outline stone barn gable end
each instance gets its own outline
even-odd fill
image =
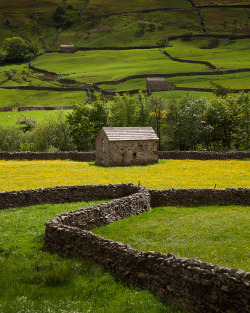
[[[60,46],[61,48],[60,52],[63,53],[74,53],[75,51],[75,46],[73,45],[62,45]]]
[[[96,164],[110,166],[118,166],[141,165],[158,163],[158,153],[159,139],[152,127],[103,127],[97,136],[96,145]]]

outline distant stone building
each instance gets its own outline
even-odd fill
[[[163,91],[174,90],[176,86],[173,84],[169,83],[164,79],[166,78],[147,78],[146,86],[148,94],[149,93],[155,91]]]
[[[118,166],[141,165],[158,163],[158,152],[159,140],[152,127],[103,127],[97,136],[96,145],[96,163],[101,165],[112,166]]]
[[[61,49],[60,52],[63,53],[74,53],[75,51],[75,46],[73,45],[61,45]]]

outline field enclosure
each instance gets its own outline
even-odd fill
[[[45,187],[65,185],[97,184],[120,183],[132,182],[136,184],[140,183],[148,188],[156,189],[177,188],[214,188],[215,186],[220,189],[225,188],[248,188],[250,184],[249,176],[250,164],[248,160],[244,161],[230,160],[232,161],[210,161],[188,160],[161,160],[158,164],[145,166],[123,167],[110,168],[97,166],[90,162],[56,161],[0,161],[0,181],[1,191],[12,190],[44,188]],[[15,180],[8,179],[8,177],[15,177]]]

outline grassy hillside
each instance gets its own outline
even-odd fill
[[[62,0],[41,0],[37,1],[29,0],[13,0],[9,1],[5,0],[1,0],[0,7],[0,45],[5,38],[15,36],[21,36],[29,42],[36,43],[41,51],[49,47],[52,43],[57,30],[57,25],[53,19],[53,15],[58,6],[62,5]],[[83,2],[80,0],[67,0],[67,5],[72,5],[73,9],[67,9],[67,16],[73,21],[78,15]]]
[[[67,77],[74,78],[86,83],[91,83],[99,81],[108,80],[120,79],[127,76],[139,74],[160,73],[170,73],[186,71],[202,71],[208,69],[204,65],[183,64],[172,61],[168,58],[158,49],[149,49],[147,50],[101,51],[89,51],[83,52],[79,51],[73,55],[59,54],[47,54],[39,57],[33,62],[34,66],[59,73],[60,74],[66,74]]]
[[[2,0],[0,6],[0,46],[4,38],[12,36],[20,36],[30,42],[37,43],[40,51],[49,48],[55,39],[54,49],[59,49],[61,44],[74,44],[78,47],[115,47],[164,45],[169,36],[186,35],[186,39],[169,41],[166,51],[174,57],[202,61],[209,61],[219,69],[233,69],[250,68],[249,53],[250,39],[232,40],[234,36],[241,34],[250,34],[249,20],[250,12],[248,8],[216,8],[212,7],[200,9],[208,31],[213,34],[223,34],[228,36],[232,39],[200,38],[190,38],[192,34],[204,34],[200,17],[195,7],[187,0],[161,0],[119,1],[92,0],[87,3],[85,0],[44,0],[40,1],[28,0]],[[135,50],[128,51],[94,51],[78,52],[73,55],[64,55],[56,53],[42,55],[32,62],[37,67],[56,72],[63,77],[77,79],[80,86],[89,85],[97,81],[119,79],[130,75],[141,74],[187,72],[210,70],[207,66],[197,64],[181,63],[169,60],[159,49]],[[27,64],[5,64],[0,66],[0,86],[25,86],[29,85],[53,87],[66,86],[58,82],[54,76],[36,73],[28,69]],[[0,90],[0,106],[17,106],[24,103],[28,105],[71,105],[73,101],[79,102],[78,94],[54,93],[22,92],[6,91]],[[250,78],[248,73],[232,75],[195,77],[182,77],[169,80],[179,87],[210,87],[210,81],[215,81],[225,86],[238,89],[249,88]],[[129,81],[115,86],[101,86],[114,91],[136,89],[145,89],[145,79]],[[210,5],[247,4],[246,1],[233,1],[220,0],[216,1],[196,0],[194,5]],[[68,24],[64,25],[56,22],[53,16],[58,7],[64,7]],[[16,72],[12,78],[8,79],[7,72]],[[169,99],[170,93],[164,92],[164,97]],[[45,101],[48,96],[48,104]],[[81,10],[86,5],[85,9]]]

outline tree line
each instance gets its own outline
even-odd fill
[[[43,122],[37,123],[34,118],[27,118],[24,114],[18,119],[16,127],[6,127],[0,126],[0,151],[94,151],[96,137],[100,129],[105,126],[117,127],[150,126],[155,130],[160,140],[160,150],[204,150],[215,151],[248,150],[250,130],[249,124],[250,116],[250,93],[241,93],[237,95],[229,95],[221,97],[214,97],[209,103],[204,97],[197,99],[190,95],[179,98],[173,98],[167,102],[159,96],[148,97],[141,92],[136,95],[117,95],[111,100],[99,95],[93,94],[91,102],[86,105],[76,105],[72,112],[65,115],[61,110],[57,117],[47,117]]]

